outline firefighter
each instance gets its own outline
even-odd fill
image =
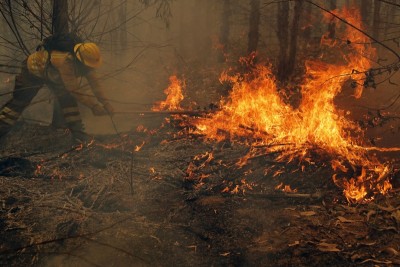
[[[47,85],[57,98],[61,107],[67,127],[71,130],[72,136],[75,140],[84,141],[87,136],[84,132],[83,125],[77,103],[78,101],[91,109],[93,114],[97,116],[112,115],[113,111],[113,107],[107,100],[101,86],[95,70],[102,64],[102,59],[99,48],[95,43],[81,43],[73,44],[73,51],[69,52],[67,51],[49,50],[42,48],[30,55],[24,62],[20,74],[16,76],[14,89],[12,95],[12,99],[5,104],[0,111],[0,137],[5,136],[16,122],[23,111],[30,103],[39,90],[43,85]],[[94,95],[87,94],[80,85],[79,78],[85,76]]]

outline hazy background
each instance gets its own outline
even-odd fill
[[[297,50],[295,56],[295,69],[299,68],[305,58],[311,58],[319,54],[319,40],[322,34],[329,30],[329,24],[322,22],[322,10],[304,1],[296,20],[296,3],[289,1],[233,0],[116,0],[69,0],[69,26],[87,40],[99,43],[104,57],[104,64],[98,71],[111,102],[117,111],[150,110],[152,103],[166,98],[162,91],[168,86],[168,76],[175,74],[187,81],[186,100],[185,105],[194,100],[201,107],[218,100],[224,92],[223,86],[219,84],[218,77],[222,70],[236,67],[238,59],[249,54],[249,33],[254,25],[255,14],[259,14],[257,50],[259,62],[270,62],[277,68],[282,62],[282,29],[286,29],[290,47],[293,42],[293,29],[297,28],[295,44]],[[34,51],[42,36],[47,36],[51,30],[52,1],[12,1],[12,5],[16,26],[10,26],[6,20],[11,21],[6,1],[2,0],[3,15],[0,19],[0,64],[16,66],[25,56],[16,40],[14,32],[18,28],[21,38],[30,52]],[[391,0],[391,5],[378,0],[363,0],[345,1],[313,1],[323,7],[329,9],[346,5],[359,5],[369,33],[398,52],[399,22],[400,9],[397,5],[400,1]],[[355,100],[349,96],[352,91],[347,88],[339,101],[353,111],[357,120],[371,110],[391,105],[399,93],[400,76],[396,72],[391,80],[379,83],[376,89],[367,89],[361,100]],[[23,117],[32,120],[36,120],[44,124],[51,122],[53,99],[48,89],[44,88],[34,100],[32,105],[24,112]],[[113,116],[118,131],[127,131],[135,128],[140,124],[151,127],[158,124],[163,117],[153,115],[142,117],[133,114]],[[109,117],[94,117],[86,107],[81,108],[87,131],[91,133],[116,133]],[[393,144],[398,138],[398,124],[396,119],[383,127],[375,128],[369,131],[370,136],[382,135],[383,140],[379,141],[382,145]],[[2,66],[0,76],[1,81],[0,90],[1,94],[13,89],[14,75],[5,72],[15,72],[15,68]],[[396,55],[374,43],[379,48],[380,64],[386,65],[397,61]],[[283,80],[282,84],[295,84],[296,70],[291,76]],[[398,100],[389,110],[398,113],[400,105]],[[9,94],[0,97],[0,105],[9,100]],[[387,79],[386,74],[376,77],[378,82]]]

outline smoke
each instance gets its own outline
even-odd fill
[[[142,124],[147,127],[156,127],[163,120],[163,116],[140,116],[126,113],[132,111],[149,111],[154,103],[165,99],[163,92],[168,85],[170,76],[175,75],[186,80],[187,84],[185,99],[187,105],[194,102],[200,107],[206,106],[213,102],[217,102],[226,89],[218,80],[220,73],[231,68],[236,68],[238,59],[247,54],[250,11],[249,1],[201,1],[197,0],[173,1],[162,0],[148,1],[128,1],[124,0],[114,1],[76,1],[70,2],[71,29],[78,32],[84,39],[98,43],[104,58],[104,64],[98,71],[107,96],[116,111],[125,112],[112,117],[95,117],[88,108],[80,106],[87,132],[95,134],[113,134],[131,130]],[[276,69],[279,64],[282,50],[282,33],[278,34],[281,23],[279,4],[262,3],[257,50],[257,57],[260,62],[270,62]],[[305,58],[319,57],[322,53],[318,41],[329,25],[321,23],[322,11],[305,3],[300,18],[297,45],[297,68],[300,69]],[[399,76],[396,72],[389,83],[383,76],[378,78],[382,80],[375,91],[366,90],[361,99],[355,100],[349,95],[343,93],[336,101],[337,105],[349,110],[355,119],[362,119],[371,107],[379,109],[390,104],[397,94],[396,84]],[[20,34],[32,52],[40,41],[41,29],[47,34],[45,26],[15,1],[14,9],[25,15],[19,23]],[[23,116],[30,119],[50,123],[53,96],[44,88],[34,100]],[[12,50],[5,42],[0,48],[0,63],[15,63],[23,59],[22,51]],[[373,129],[370,136],[384,134],[384,139],[393,141],[391,134],[397,126],[394,121],[379,130]],[[386,50],[381,48],[379,57],[391,63],[396,59]],[[3,19],[0,24],[7,40],[15,40]],[[51,13],[51,1],[44,1],[43,13],[45,18]],[[1,94],[12,89],[12,81],[1,85]],[[381,15],[394,13],[393,9],[385,8],[381,10]],[[397,113],[400,108],[396,102],[389,110]],[[28,5],[34,11],[40,12],[42,10],[33,3]],[[288,28],[292,23],[293,9],[289,11]],[[3,74],[1,80],[13,80],[12,75]],[[392,37],[387,23],[383,32]],[[339,9],[347,1],[338,1],[337,6]],[[9,96],[1,97],[1,103],[5,103]],[[396,49],[395,43],[387,44]],[[372,22],[364,21],[371,26]],[[161,6],[161,2],[169,4]],[[363,5],[363,10],[369,8]]]

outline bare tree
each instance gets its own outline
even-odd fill
[[[249,54],[256,51],[257,49],[259,38],[260,13],[260,4],[261,4],[260,0],[250,0],[250,18],[249,23],[248,44],[248,48],[247,50],[248,54]]]
[[[313,10],[312,5],[308,4],[305,7],[305,15],[303,19],[304,29],[303,28],[303,33],[302,35],[306,42],[309,42],[311,38],[312,34],[312,25],[310,25],[309,20],[312,16],[312,14]]]
[[[278,4],[278,25],[277,34],[279,41],[279,53],[277,75],[278,80],[282,81],[286,81],[293,73],[295,69],[296,60],[297,54],[297,42],[299,33],[300,25],[300,19],[303,7],[304,0],[300,0],[295,2],[291,25],[289,27],[289,20],[290,16],[289,7],[289,2],[285,1]]]
[[[164,21],[167,27],[169,27],[170,19],[172,15],[171,10],[171,8],[173,0],[140,0],[138,1],[145,5],[145,7],[155,6],[156,10],[156,16]]]
[[[68,5],[68,1],[66,0],[53,0],[53,5],[52,26],[52,33],[55,34],[64,34],[69,33],[69,28]]]
[[[289,26],[289,10],[290,6],[288,1],[278,2],[277,21],[277,35],[279,42],[278,66],[277,69],[277,78],[281,81],[285,79],[286,75],[287,57],[287,52],[289,44],[289,34],[288,30]]]
[[[371,2],[373,1],[367,1],[359,0],[359,5],[361,10],[361,14],[363,22],[364,25],[369,26],[369,13],[371,9]]]
[[[373,22],[373,34],[374,38],[379,39],[380,27],[380,17],[381,5],[381,1],[379,0],[374,0],[374,5]]]
[[[294,11],[294,15],[293,15],[291,32],[290,45],[289,49],[288,66],[286,72],[287,77],[293,74],[295,68],[297,53],[297,45],[298,35],[300,24],[299,26],[300,17],[302,12],[303,4],[303,0],[297,0],[295,4]]]
[[[67,0],[53,0],[52,28],[52,34],[57,35],[65,34],[69,33],[68,2]],[[52,125],[55,127],[61,127],[65,126],[66,122],[60,105],[56,99],[53,105],[53,110]]]

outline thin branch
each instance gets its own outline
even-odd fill
[[[384,0],[378,0],[381,2],[391,5],[395,6],[400,7],[400,4],[395,3]]]
[[[379,44],[391,52],[397,57],[398,61],[399,63],[400,61],[400,56],[398,53],[388,46],[380,41],[376,39],[372,36],[366,32],[350,23],[346,20],[340,17],[332,12],[317,4],[311,1],[307,0],[305,1],[312,5],[328,13],[347,25],[355,29],[363,34],[375,42]]]
[[[56,243],[64,241],[71,239],[84,238],[98,234],[107,230],[111,229],[117,225],[124,222],[129,220],[131,218],[125,218],[125,219],[118,221],[111,225],[93,232],[89,232],[89,233],[70,236],[68,236],[60,238],[47,240],[40,242],[34,243],[24,246],[17,248],[8,249],[1,251],[0,250],[0,254],[7,254],[20,251],[37,246],[41,246],[53,243]]]
[[[29,50],[24,43],[20,34],[18,30],[17,24],[16,24],[12,10],[11,1],[12,0],[8,0],[9,12],[10,17],[15,31],[15,35],[18,41],[26,55],[28,55],[30,54]]]

